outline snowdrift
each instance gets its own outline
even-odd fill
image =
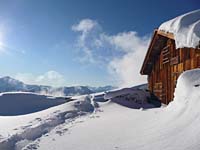
[[[104,99],[111,100],[111,101],[124,106],[131,108],[138,109],[143,108],[148,109],[146,108],[151,108],[158,107],[149,102],[150,96],[149,91],[148,93],[145,89],[141,89],[136,87],[131,87],[133,88],[127,88],[119,89],[111,91],[106,92],[104,96]]]
[[[159,28],[159,30],[164,30],[162,31],[173,33],[174,35],[175,40],[176,44],[176,48],[180,48],[187,47],[195,48],[198,46],[200,39],[200,8],[199,10],[193,11],[177,17],[162,24],[161,25]]]
[[[177,84],[174,95],[174,101],[173,101],[168,105],[167,109],[176,111],[182,112],[184,113],[180,115],[183,115],[187,113],[193,115],[195,115],[197,112],[199,116],[200,114],[200,109],[199,111],[200,103],[200,69],[192,69],[194,70],[189,70],[182,73],[178,79]]]

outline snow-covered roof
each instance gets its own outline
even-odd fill
[[[176,48],[190,47],[195,48],[199,45],[200,37],[200,9],[193,11],[182,15],[175,18],[164,23],[160,25],[159,30],[161,30],[165,32],[169,32],[174,34],[175,44],[176,42]]]

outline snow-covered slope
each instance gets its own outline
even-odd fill
[[[162,24],[161,25],[159,28],[159,30],[164,30],[162,31],[173,33],[175,38],[176,46],[176,48],[191,47],[195,48],[198,46],[200,39],[200,9],[185,14],[177,17]]]
[[[27,115],[14,117],[0,117],[0,149],[11,150],[27,150],[31,149],[46,150],[64,150],[68,149],[79,150],[133,150],[147,150],[151,149],[156,150],[200,150],[200,130],[198,125],[200,124],[200,91],[200,69],[195,69],[197,70],[186,71],[179,77],[177,87],[175,91],[175,99],[166,107],[147,109],[131,109],[122,105],[115,103],[115,99],[119,97],[111,97],[111,99],[107,101],[95,101],[95,97],[103,98],[104,94],[97,94],[85,96],[72,97],[77,100],[39,112]],[[125,99],[121,99],[123,102]]]
[[[63,128],[60,127],[60,125],[69,125],[69,126],[73,124],[74,119],[79,117],[84,116],[95,111],[95,109],[98,105],[96,103],[92,103],[90,99],[92,97],[84,96],[79,96],[81,97],[76,97],[78,100],[73,101],[57,106],[35,113],[30,114],[26,115],[16,116],[9,117],[11,116],[1,116],[0,119],[0,150],[20,150],[27,145],[29,145],[24,149],[34,149],[35,145],[35,144],[31,145],[30,143],[32,142],[36,142],[40,137],[44,136],[48,136],[48,134],[52,129],[56,129],[56,134],[61,135],[59,134],[63,134],[68,131],[67,127]],[[41,103],[38,103],[38,107],[40,107],[39,104]],[[12,109],[8,110],[12,112]],[[98,108],[96,110],[97,112]]]

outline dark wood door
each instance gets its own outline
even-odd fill
[[[163,92],[164,95],[163,99],[165,104],[168,104],[171,100],[171,69],[169,64],[168,63],[164,65],[163,76],[164,80],[162,81],[163,83],[164,88],[163,90],[164,94]]]

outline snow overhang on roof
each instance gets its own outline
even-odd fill
[[[158,55],[168,39],[174,39],[175,41],[176,49],[185,47],[192,48],[196,48],[199,46],[200,40],[200,9],[199,9],[180,16],[166,22],[162,24],[161,25],[158,30],[155,30],[144,61],[141,69],[140,73],[144,75],[148,75],[151,71],[153,63],[155,59],[156,55]]]
[[[176,48],[182,48],[184,47],[195,48],[199,45],[200,37],[200,9],[193,11],[177,17],[164,23],[160,25],[159,30],[161,30],[165,32],[173,33],[174,35],[175,42],[176,46]]]

